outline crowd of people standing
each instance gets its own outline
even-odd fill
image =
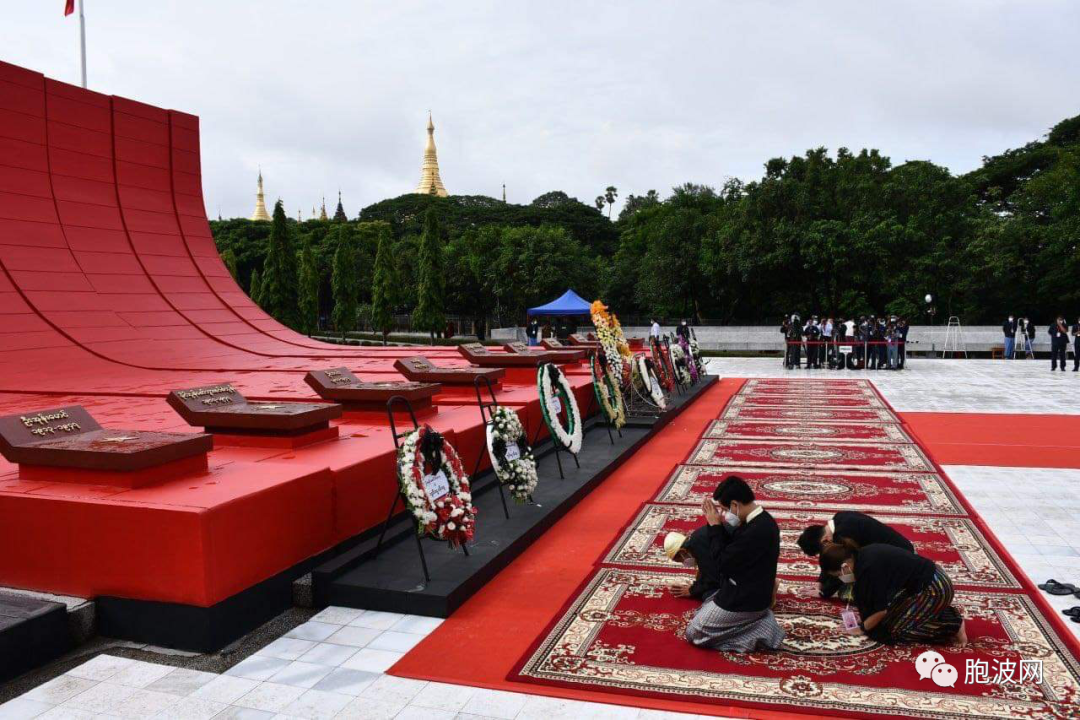
[[[1080,371],[1080,318],[1070,326],[1066,322],[1064,315],[1058,315],[1055,321],[1048,326],[1047,333],[1050,339],[1051,349],[1051,370],[1065,371],[1070,335],[1073,343],[1073,372]],[[1034,358],[1034,344],[1036,336],[1036,326],[1026,317],[1016,317],[1010,315],[1002,325],[1004,340],[1004,359],[1015,359],[1017,355]]]
[[[780,329],[785,338],[786,348],[784,363],[787,369],[802,367],[802,356],[805,351],[806,368],[899,370],[905,367],[907,338],[909,329],[906,319],[898,316],[863,316],[851,319],[812,316],[804,323],[797,313],[783,319]]]

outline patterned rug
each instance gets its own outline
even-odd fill
[[[778,468],[774,469],[741,465],[701,466],[679,465],[656,497],[657,502],[682,503],[699,507],[704,497],[709,497],[726,475],[737,474],[749,483],[760,501],[769,508],[808,508],[827,507],[837,510],[856,510],[869,513],[960,515],[965,513],[949,486],[935,473],[834,471]]]
[[[688,464],[711,465],[742,464],[822,470],[882,470],[932,472],[935,468],[916,444],[871,445],[852,443],[787,440],[783,441],[703,439],[691,454]]]
[[[741,404],[743,405],[729,405],[722,416],[723,420],[773,421],[795,423],[843,423],[856,424],[879,423],[894,423],[899,421],[890,409],[884,407],[868,408],[848,407],[844,408],[828,407],[765,407]]]
[[[860,424],[801,423],[736,420],[715,420],[705,433],[705,437],[723,439],[762,439],[781,440],[800,439],[820,441],[825,440],[849,443],[906,443],[912,441],[896,423]]]
[[[594,571],[510,675],[510,680],[578,688],[836,716],[946,718],[1080,718],[1080,665],[1076,660],[1077,644],[1000,547],[866,381],[750,380],[706,432],[686,463],[675,468],[656,494],[616,536]],[[805,525],[820,523],[845,508],[871,513],[910,539],[919,553],[940,563],[957,586],[956,604],[966,619],[971,644],[967,648],[935,647],[946,663],[933,677],[921,677],[916,662],[926,646],[885,646],[841,631],[842,602],[818,597],[817,563],[803,555],[794,542]],[[739,655],[693,648],[682,636],[699,603],[673,597],[668,586],[686,582],[693,573],[669,562],[662,552],[662,537],[673,529],[687,534],[703,524],[700,502],[730,473],[744,477],[781,527],[780,585],[776,615],[788,635],[780,652]],[[813,428],[792,439],[785,426]],[[765,433],[744,440],[745,432]]]
[[[1075,718],[1080,700],[1080,666],[1026,595],[958,591],[956,604],[966,618],[972,643],[967,649],[935,648],[961,675],[953,687],[940,687],[930,678],[920,679],[915,663],[925,646],[883,646],[868,638],[841,633],[843,603],[818,599],[816,581],[782,579],[776,615],[787,635],[779,653],[723,654],[690,647],[682,636],[698,604],[671,596],[669,585],[685,581],[689,574],[681,571],[602,568],[589,580],[559,620],[523,662],[516,676],[522,680],[654,696],[676,696],[769,708],[864,716],[885,715],[926,718]],[[1041,660],[1041,680],[1005,685],[964,681],[968,661],[998,668],[1005,662],[1031,669],[1033,660]]]

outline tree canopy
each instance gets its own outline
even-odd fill
[[[718,322],[770,323],[792,311],[850,315],[877,312],[904,314],[914,322],[925,321],[925,294],[934,295],[939,316],[960,315],[965,323],[996,322],[1009,313],[1037,318],[1080,311],[1080,116],[1057,123],[1044,138],[984,159],[980,168],[960,176],[927,160],[895,164],[877,149],[813,148],[800,155],[766,160],[761,178],[748,182],[730,180],[718,187],[688,183],[662,193],[628,194],[615,222],[608,219],[617,190],[609,186],[594,207],[555,189],[522,206],[483,196],[404,195],[365,207],[356,221],[288,221],[276,206],[272,224],[232,220],[211,222],[218,248],[242,287],[250,287],[257,270],[262,279],[259,300],[266,309],[295,327],[297,303],[278,299],[295,287],[296,247],[311,247],[318,274],[320,317],[331,316],[336,300],[331,288],[332,262],[342,241],[334,228],[348,228],[355,245],[357,302],[370,305],[373,326],[385,330],[426,303],[418,318],[434,333],[432,309],[469,319],[481,335],[490,324],[522,323],[526,308],[552,299],[571,287],[586,297],[601,297],[625,317],[656,315]],[[427,230],[429,216],[438,218],[438,244]],[[443,286],[431,282],[436,266]]]

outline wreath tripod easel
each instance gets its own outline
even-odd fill
[[[582,441],[582,420],[572,388],[557,365],[549,362],[540,364],[537,369],[537,385],[544,424],[538,426],[531,445],[535,446],[542,428],[546,425],[550,434],[561,479],[565,479],[561,458],[561,451],[569,452],[579,470],[580,463],[577,457]],[[562,415],[566,415],[566,427],[563,427]]]
[[[589,416],[594,405],[598,406],[605,421],[605,426],[611,445],[615,444],[611,431],[613,426],[621,439],[622,437],[621,427],[626,423],[625,417],[626,413],[619,382],[615,380],[603,349],[589,352],[588,358],[590,369],[590,376],[593,383],[593,394],[584,416]]]
[[[518,502],[532,502],[532,489],[537,481],[536,462],[527,440],[526,431],[513,411],[499,405],[490,379],[485,376],[476,376],[474,381],[482,422],[485,429],[485,443],[496,479],[505,518],[510,518],[503,485],[515,481],[523,484],[523,488],[512,485],[511,491]],[[500,427],[510,426],[513,437],[504,437],[500,434]],[[486,384],[490,402],[483,401],[481,382]],[[482,451],[478,455],[472,476],[477,474],[483,455]]]
[[[414,536],[425,580],[431,582],[422,540],[425,536],[440,539],[436,533],[441,531],[445,539],[447,530],[457,533],[468,523],[468,535],[458,542],[451,535],[450,543],[461,548],[465,556],[470,556],[466,541],[471,538],[475,514],[469,491],[468,479],[460,468],[460,460],[451,445],[429,426],[420,427],[410,402],[404,396],[396,395],[387,400],[387,412],[396,452],[398,486],[372,556],[377,559],[400,497],[417,526]],[[406,496],[405,482],[412,478],[403,478],[403,448],[408,448],[411,444],[417,444],[418,455],[427,456],[417,459],[424,488],[415,488],[420,492],[410,492],[414,497]],[[448,493],[432,500],[426,488],[427,476],[423,476],[424,465],[435,459],[433,470],[444,476],[449,488]],[[411,419],[413,429],[398,433],[394,415],[394,406],[398,403],[403,404]],[[416,507],[417,498],[421,496],[428,500],[423,508]],[[438,502],[448,495],[455,506],[447,510],[447,502]],[[435,441],[441,446],[433,454],[431,446]],[[417,442],[422,437],[433,441],[421,444]],[[445,469],[451,469],[449,480],[445,476]],[[462,512],[461,502],[466,506]]]

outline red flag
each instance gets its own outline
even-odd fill
[[[65,17],[74,13],[75,9],[75,0],[66,0],[66,4],[64,13]]]

